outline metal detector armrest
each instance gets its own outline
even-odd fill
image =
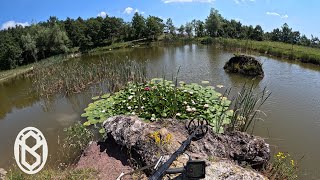
[[[188,160],[186,167],[186,174],[189,179],[201,179],[205,178],[205,171],[206,165],[205,161],[193,160],[189,161]]]

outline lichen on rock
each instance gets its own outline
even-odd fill
[[[221,134],[217,134],[210,130],[205,137],[197,141],[193,141],[186,152],[192,159],[197,159],[206,160],[208,165],[207,170],[207,179],[266,179],[265,177],[253,170],[241,167],[240,165],[251,166],[258,169],[265,165],[270,158],[270,151],[269,146],[262,138],[242,132],[233,132]],[[147,123],[135,116],[116,116],[107,119],[103,124],[108,138],[113,138],[117,144],[121,145],[127,148],[136,160],[142,166],[153,164],[160,156],[164,156],[166,160],[174,151],[178,149],[181,144],[188,136],[184,122],[171,119],[160,120],[156,122]],[[159,137],[164,139],[169,133],[172,138],[169,143],[158,143],[149,135],[155,132],[159,132]],[[186,162],[180,162],[180,158],[172,165],[180,166]],[[226,175],[226,178],[221,177]]]

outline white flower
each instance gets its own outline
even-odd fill
[[[107,111],[103,110],[100,112],[104,113]]]
[[[181,116],[181,113],[177,113],[176,116]]]
[[[219,88],[225,87],[222,85],[217,85],[218,89]]]
[[[192,112],[195,112],[196,110],[197,109],[193,107],[192,109],[191,107]]]
[[[191,96],[193,93],[192,91],[189,92]]]
[[[189,92],[186,90],[186,89],[182,91],[184,92]]]
[[[125,100],[121,101],[124,103],[127,101]]]
[[[138,107],[139,106],[135,106],[136,110]]]
[[[185,107],[187,107],[187,109],[191,107],[189,105]]]
[[[209,106],[210,105],[206,104],[205,103],[204,108],[208,108]]]
[[[191,112],[193,110],[189,107],[190,108],[187,107],[186,111],[189,112]]]
[[[134,97],[131,95],[127,98],[130,100]]]
[[[128,106],[128,109],[131,110],[133,108],[130,106]]]
[[[135,112],[133,112],[130,114],[135,115]]]
[[[191,104],[195,104],[194,100],[190,101],[193,103]]]
[[[141,106],[141,109],[144,109],[144,106]]]
[[[146,98],[141,98],[144,100],[146,100]]]
[[[151,121],[154,121],[156,119],[153,117],[151,117]]]
[[[186,105],[188,103],[185,101],[182,103]]]

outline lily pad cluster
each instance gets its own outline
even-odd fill
[[[145,120],[154,121],[164,118],[173,118],[182,120],[198,118],[207,119],[215,132],[223,132],[226,125],[230,123],[230,118],[232,117],[233,111],[229,110],[230,101],[220,93],[214,90],[214,86],[204,86],[209,83],[209,82],[203,80],[203,86],[195,83],[187,84],[183,82],[175,83],[160,78],[156,78],[144,83],[135,83],[129,82],[125,88],[112,94],[106,94],[102,96],[93,97],[94,102],[89,104],[82,116],[88,118],[84,125],[87,126],[93,125],[97,127],[109,117],[117,115],[135,115]],[[103,133],[103,129],[101,129],[100,133]]]

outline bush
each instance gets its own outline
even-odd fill
[[[230,101],[214,90],[214,87],[210,86],[205,87],[194,83],[188,85],[181,81],[178,88],[177,83],[173,84],[173,82],[157,78],[145,83],[131,83],[129,82],[125,88],[111,95],[110,94],[106,94],[100,97],[94,97],[95,102],[89,104],[82,117],[87,117],[87,121],[83,124],[86,126],[95,125],[96,127],[109,117],[117,115],[135,115],[146,120],[155,121],[161,118],[189,119],[200,118],[208,120],[214,131],[220,133],[224,131],[224,126],[230,123],[230,118],[234,112],[229,110]],[[104,133],[104,129],[101,129],[100,133]],[[207,84],[208,82],[204,81],[203,83]]]

